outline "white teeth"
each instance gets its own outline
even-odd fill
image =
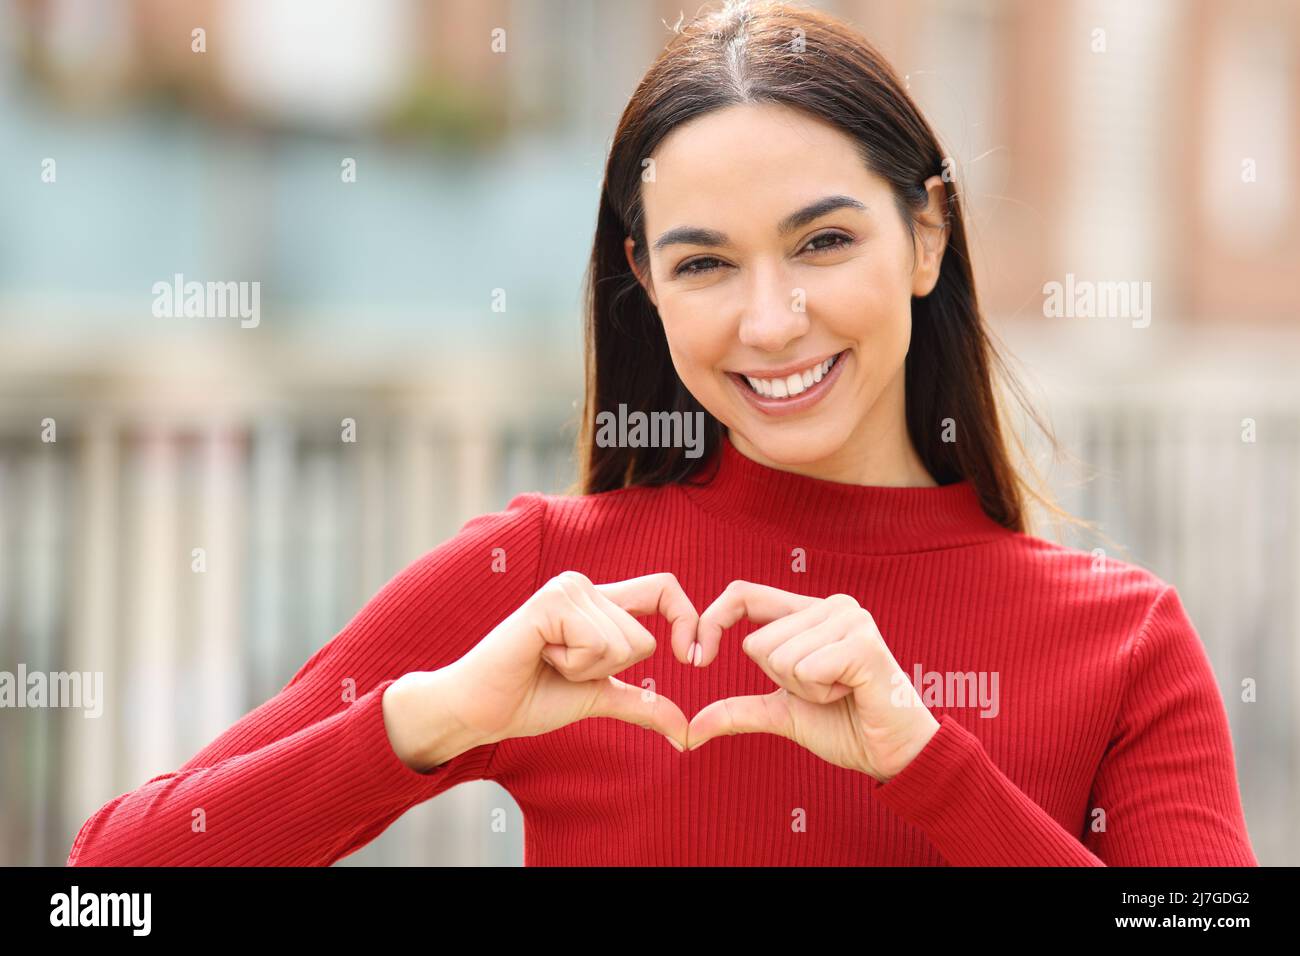
[[[835,363],[838,356],[834,356],[801,372],[780,379],[765,379],[748,376],[744,377],[753,390],[767,397],[783,398],[796,396],[821,381]]]

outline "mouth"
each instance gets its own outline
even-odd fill
[[[802,410],[819,401],[828,392],[844,365],[849,350],[845,349],[829,358],[787,375],[775,377],[763,377],[732,372],[725,373],[752,405],[765,413],[774,415],[787,414]]]

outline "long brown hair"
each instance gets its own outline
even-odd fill
[[[633,236],[639,271],[649,274],[641,195],[643,162],[674,127],[710,111],[745,103],[780,103],[830,122],[856,140],[865,165],[890,184],[898,210],[913,236],[927,197],[924,181],[947,168],[937,138],[884,57],[857,31],[827,13],[784,2],[731,2],[674,29],[674,35],[638,85],[619,122],[608,156],[586,286],[585,362],[586,396],[577,441],[578,480],[573,490],[580,494],[684,481],[713,456],[723,436],[723,425],[703,408],[677,377],[656,309],[628,266],[623,239]],[[1013,466],[1004,435],[1011,433],[1026,465],[1034,470],[1014,429],[1005,427],[991,372],[996,367],[1039,427],[1046,430],[992,341],[978,308],[957,184],[945,174],[947,241],[938,281],[929,296],[913,299],[911,345],[905,361],[906,427],[924,465],[941,486],[969,477],[987,514],[1008,529],[1027,532],[1026,494],[1038,500],[1059,518],[1087,525],[1062,511]],[[623,406],[629,411],[704,413],[704,455],[691,459],[681,447],[608,447],[595,442],[597,415]],[[941,441],[943,419],[952,419],[960,429],[957,441]]]

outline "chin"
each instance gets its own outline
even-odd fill
[[[738,432],[758,454],[779,465],[794,466],[812,464],[832,457],[844,446],[849,430],[836,422],[812,423],[792,420],[788,422],[769,422],[742,430],[732,428],[732,435]]]

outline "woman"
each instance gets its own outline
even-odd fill
[[[525,813],[526,864],[889,865],[1257,865],[1242,816],[1226,714],[1211,668],[1175,589],[1144,569],[1050,543],[1024,532],[1024,483],[1005,449],[991,373],[993,354],[977,306],[958,199],[934,135],[887,64],[859,35],[823,13],[738,5],[680,28],[627,105],[609,155],[589,276],[588,377],[577,496],[517,495],[503,512],[479,516],[396,577],[282,689],[180,768],[110,802],[83,825],[69,856],[72,864],[329,864],[371,841],[407,809],[465,780],[494,779],[511,793]],[[597,427],[603,415],[631,411],[679,430],[648,435]]]

